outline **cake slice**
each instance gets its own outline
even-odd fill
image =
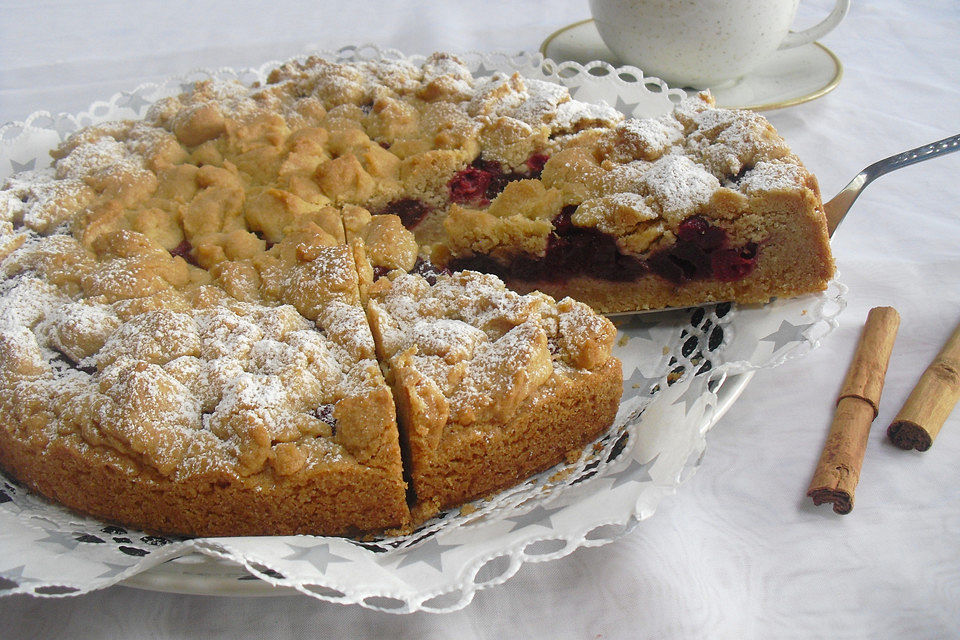
[[[295,176],[306,170],[327,201],[343,209],[348,231],[354,223],[374,233],[369,256],[379,270],[410,269],[410,251],[401,262],[372,248],[395,230],[379,226],[377,215],[386,215],[414,233],[422,261],[455,271],[467,269],[496,274],[521,293],[540,289],[558,298],[570,295],[604,313],[694,305],[714,301],[756,302],[824,290],[834,270],[818,184],[769,123],[756,112],[718,109],[708,92],[687,98],[664,116],[650,119],[627,118],[607,105],[575,101],[564,86],[515,74],[474,77],[464,62],[448,54],[433,54],[419,67],[390,62],[341,65],[314,59],[288,63],[273,72],[257,99],[278,100],[297,113],[295,120],[308,125],[282,165]],[[300,138],[321,140],[326,151],[319,163],[290,162],[315,145],[300,145]],[[281,174],[279,181],[302,191],[302,182]],[[368,216],[366,223],[348,209],[362,209]],[[318,126],[327,132],[320,137],[309,132]]]
[[[611,426],[618,408],[622,387],[621,364],[610,354],[616,332],[611,322],[569,297],[558,302],[541,293],[522,295],[509,291],[496,276],[467,271],[449,274],[430,272],[420,275],[396,270],[370,283],[365,290],[366,309],[379,354],[396,399],[407,471],[415,494],[414,520],[512,485],[573,455]]]
[[[450,180],[450,202],[443,219],[443,231],[418,234],[436,264],[455,270],[472,269],[500,275],[510,287],[522,292],[539,290],[558,297],[569,295],[604,313],[694,305],[712,301],[763,302],[779,296],[792,296],[824,289],[835,271],[817,182],[760,114],[715,108],[708,93],[685,100],[666,116],[645,120],[628,119],[614,125],[553,138],[536,157],[537,172],[503,181],[500,166],[479,160]]]

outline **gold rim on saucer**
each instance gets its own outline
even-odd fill
[[[736,107],[735,108],[762,111],[778,109],[793,106],[814,100],[823,96],[835,89],[840,83],[843,76],[843,66],[837,55],[831,50],[820,42],[812,43],[827,54],[834,64],[835,68],[834,76],[823,87],[804,95],[789,99],[772,102],[767,102]],[[565,26],[551,33],[542,43],[539,48],[539,52],[547,59],[552,59],[547,52],[550,45],[556,38],[566,32],[592,22],[592,17]],[[563,62],[558,59],[554,62]]]

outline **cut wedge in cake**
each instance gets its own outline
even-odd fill
[[[507,289],[496,276],[474,272],[410,274],[394,271],[366,287],[366,308],[380,357],[396,397],[407,471],[415,494],[415,519],[513,485],[530,475],[573,457],[613,424],[622,391],[621,363],[610,355],[616,331],[611,322],[570,297],[557,302],[542,293],[520,295]]]

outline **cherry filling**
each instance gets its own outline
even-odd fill
[[[336,435],[338,422],[334,415],[334,404],[322,404],[314,411],[314,415],[320,420],[331,427],[332,433]]]
[[[553,222],[555,228],[549,239],[545,256],[538,259],[520,257],[505,265],[485,255],[455,259],[450,266],[453,270],[468,269],[493,273],[501,277],[530,280],[561,281],[579,274],[587,274],[609,281],[630,281],[650,271],[675,285],[713,277],[722,281],[734,281],[746,277],[755,269],[759,246],[752,242],[739,247],[727,247],[727,233],[698,215],[682,222],[678,229],[676,244],[653,252],[645,259],[624,255],[618,250],[614,237],[592,228],[584,228],[573,225],[570,219],[576,207],[567,205]]]
[[[188,240],[184,239],[174,248],[170,250],[170,254],[175,257],[179,256],[184,258],[185,260],[189,260],[189,256],[192,249],[192,245]]]
[[[493,177],[493,173],[476,167],[470,166],[456,174],[448,183],[450,201],[459,204],[475,204],[483,206],[489,203],[486,194]]]
[[[411,272],[424,278],[431,286],[435,284],[439,275],[450,275],[451,271],[448,269],[436,266],[429,260],[419,256]]]
[[[539,178],[545,165],[549,158],[548,155],[540,153],[535,153],[528,158],[525,163],[532,175],[529,177],[535,177]]]
[[[726,234],[722,229],[713,226],[704,218],[700,216],[693,216],[681,222],[678,228],[677,236],[681,241],[693,244],[707,252],[714,250],[722,246],[726,240]]]
[[[410,198],[406,198],[389,202],[378,214],[393,214],[398,216],[406,229],[411,230],[419,224],[426,216],[429,211],[428,205],[416,199]]]
[[[263,231],[257,230],[253,230],[254,235],[259,239],[264,241],[266,250],[270,250],[276,243],[267,240]]]
[[[187,240],[185,239],[174,248],[169,251],[172,256],[177,257],[181,257],[188,263],[194,266],[200,266],[198,264],[192,255],[192,244]]]
[[[536,152],[525,161],[527,172],[504,172],[500,162],[485,160],[478,156],[470,166],[454,175],[448,184],[449,198],[452,203],[486,206],[493,199],[502,192],[508,183],[513,181],[539,178],[549,156]]]
[[[755,243],[751,242],[738,249],[722,249],[711,254],[711,264],[715,279],[732,282],[743,278],[750,274],[755,268],[759,246]]]
[[[654,253],[648,260],[653,271],[671,282],[678,283],[712,277],[718,280],[730,282],[742,279],[750,274],[755,269],[759,246],[752,241],[740,247],[727,247],[728,239],[725,230],[712,225],[702,216],[693,216],[686,219],[679,225],[677,233],[677,242],[672,246]]]
[[[576,207],[567,205],[553,221],[555,229],[548,239],[546,253],[542,258],[517,257],[509,264],[503,264],[487,256],[479,255],[456,259],[449,265],[452,270],[468,269],[496,274],[500,277],[551,281],[564,280],[575,275],[589,272],[596,277],[613,281],[629,281],[647,272],[648,268],[643,260],[621,254],[613,237],[592,228],[577,227],[569,221]]]
[[[712,271],[710,257],[708,253],[695,244],[681,240],[671,247],[654,252],[648,259],[648,263],[652,271],[667,280],[677,284],[709,277]]]

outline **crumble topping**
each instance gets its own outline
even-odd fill
[[[440,423],[494,429],[531,403],[604,366],[609,383],[613,325],[574,299],[512,292],[497,277],[467,270],[450,274],[446,266],[472,257],[531,265],[566,251],[585,261],[599,248],[617,253],[601,278],[627,278],[652,269],[666,287],[710,274],[727,283],[751,273],[763,238],[728,247],[729,223],[766,194],[797,199],[813,180],[765,119],[755,114],[716,109],[707,93],[685,100],[669,114],[652,120],[625,119],[609,105],[579,103],[560,85],[503,73],[476,79],[456,56],[436,53],[419,66],[403,61],[336,63],[313,57],[284,63],[253,88],[225,79],[197,82],[189,92],[157,101],[142,121],[103,123],[78,131],[52,152],[53,165],[7,179],[0,190],[0,414],[23,441],[66,438],[95,455],[118,452],[125,473],[178,480],[218,471],[252,484],[334,464],[392,471],[401,496],[400,462],[386,460],[396,430],[394,402],[381,370],[404,387],[429,422],[430,440],[436,445]]]
[[[509,419],[526,400],[539,391],[551,379],[601,367],[610,357],[616,331],[610,322],[587,307],[568,298],[557,302],[543,294],[520,295],[507,289],[497,277],[468,271],[438,276],[434,285],[416,274],[398,274],[376,281],[369,290],[368,312],[383,356],[397,377],[416,375],[422,380],[418,387],[452,424],[500,424]]]
[[[344,245],[314,249],[310,261],[292,266],[280,296],[291,303],[272,306],[239,301],[211,291],[208,285],[195,286],[189,278],[156,286],[153,279],[140,277],[137,271],[176,261],[185,269],[187,264],[150,244],[135,258],[110,258],[81,277],[85,285],[75,300],[48,281],[31,276],[62,254],[47,245],[73,246],[66,235],[40,237],[14,252],[3,264],[9,274],[0,303],[0,361],[4,385],[16,405],[33,407],[44,420],[43,428],[60,438],[75,432],[90,446],[111,448],[164,476],[183,477],[211,465],[233,469],[243,477],[271,468],[278,474],[296,473],[318,449],[318,439],[327,443],[319,448],[328,462],[344,456],[369,456],[350,436],[349,427],[365,418],[344,409],[345,436],[341,438],[316,413],[319,407],[330,405],[335,416],[342,401],[370,392],[377,380],[373,344],[361,309],[353,260]],[[146,303],[132,313],[128,305],[176,290],[185,304],[179,309]],[[50,385],[23,385],[23,381],[50,380]]]
[[[689,158],[681,155],[667,155],[650,166],[643,176],[642,183],[663,218],[669,223],[677,224],[684,219],[694,214],[709,201],[716,190],[720,188],[719,180],[707,173]]]
[[[142,122],[107,123],[80,130],[53,152],[53,168],[15,176],[0,189],[3,271],[7,279],[0,318],[23,354],[24,328],[35,333],[32,346],[92,371],[91,385],[108,374],[133,384],[148,371],[164,373],[146,395],[188,397],[177,405],[204,407],[189,421],[197,431],[226,435],[231,408],[257,388],[278,389],[282,377],[289,386],[270,402],[294,406],[304,434],[314,432],[318,418],[309,418],[308,405],[330,404],[343,396],[358,363],[374,359],[376,348],[356,292],[353,256],[343,243],[361,244],[377,273],[412,270],[423,252],[437,259],[482,253],[505,261],[519,255],[544,256],[565,206],[575,207],[569,223],[613,236],[621,253],[640,256],[674,240],[680,222],[694,215],[708,215],[717,192],[733,189],[747,196],[789,184],[805,174],[769,125],[758,115],[714,109],[706,94],[685,101],[670,114],[651,120],[625,119],[608,106],[579,103],[561,85],[500,73],[476,79],[457,57],[437,53],[419,67],[400,60],[343,64],[313,58],[285,63],[270,74],[266,85],[249,87],[230,81],[199,81],[191,92],[156,102]],[[389,356],[415,347],[415,358],[440,358],[449,368],[477,357],[488,363],[459,366],[460,391],[449,398],[464,416],[469,403],[509,381],[523,397],[554,372],[553,361],[581,367],[597,358],[572,353],[570,302],[511,294],[485,276],[443,278],[432,288],[411,276],[394,280],[388,321],[380,329]],[[477,187],[463,202],[450,202],[450,181],[480,156]],[[246,473],[261,468],[270,455],[261,452],[240,462]],[[267,448],[292,442],[287,436],[249,441]],[[524,372],[524,381],[503,378],[507,369]],[[291,469],[295,457],[287,446],[282,467]],[[60,413],[54,421],[65,425],[78,418]]]

